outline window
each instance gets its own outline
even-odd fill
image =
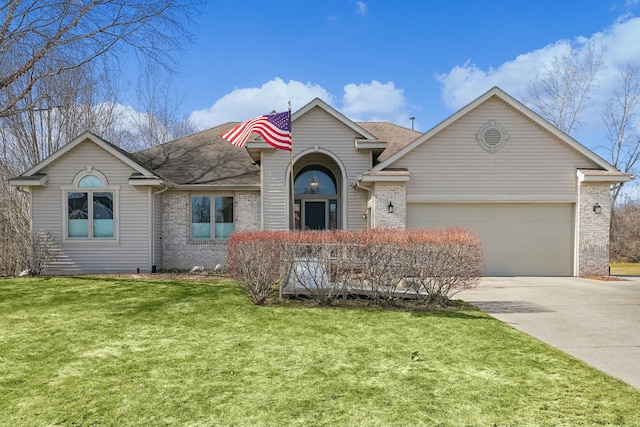
[[[221,238],[228,238],[235,228],[233,210],[233,197],[227,196],[192,196],[191,201],[191,237],[194,239],[202,239]]]
[[[335,180],[331,175],[318,167],[313,168],[315,169],[310,169],[304,170],[296,177],[294,185],[295,190],[295,194],[310,194],[329,195],[337,193]]]
[[[66,192],[67,218],[67,237],[71,239],[115,239],[114,192],[105,187],[105,179],[100,177],[96,174],[87,174],[80,178],[73,189]]]

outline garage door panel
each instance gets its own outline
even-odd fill
[[[459,204],[455,205],[433,204],[408,204],[408,227],[422,227],[431,228],[456,226],[471,229],[477,232],[482,242],[486,261],[485,275],[524,275],[571,276],[573,272],[573,262],[574,204]]]

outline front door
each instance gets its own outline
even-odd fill
[[[326,227],[326,201],[305,201],[305,212],[304,216],[305,222],[305,228],[312,230],[324,230]]]

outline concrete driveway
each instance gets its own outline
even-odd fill
[[[623,281],[603,281],[579,278],[505,277],[501,278],[483,278],[477,288],[459,293],[455,298],[464,300],[475,305],[492,316],[606,373],[640,389],[640,277],[625,277]]]

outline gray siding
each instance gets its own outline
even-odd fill
[[[127,185],[129,177],[134,170],[92,142],[88,141],[78,145],[75,149],[42,171],[48,175],[48,182],[45,188],[33,190],[33,228],[46,230],[53,236],[56,246],[56,258],[45,272],[53,274],[70,274],[108,272],[118,273],[123,272],[148,271],[150,267],[150,257],[149,238],[151,231],[149,220],[149,198],[147,188],[138,189]],[[99,171],[108,179],[109,185],[119,187],[117,209],[118,240],[66,240],[63,235],[66,205],[63,187],[72,185],[73,178],[78,173],[87,169],[87,165]]]
[[[351,229],[366,228],[366,220],[362,220],[362,213],[366,211],[366,206],[368,194],[364,191],[352,188],[351,184],[357,176],[365,172],[372,166],[370,151],[356,151],[354,141],[358,134],[340,122],[320,108],[314,108],[293,123],[293,158],[303,152],[306,156],[296,159],[296,166],[313,159],[313,156],[328,155],[341,163],[346,175],[341,177],[343,191],[341,208],[344,213],[342,227]],[[286,171],[289,165],[289,153],[280,149],[270,152],[264,152],[262,157],[263,209],[263,223],[265,229],[288,229],[286,221],[288,209],[289,211],[287,192],[290,178]]]
[[[577,191],[576,169],[598,167],[590,161],[500,101],[489,100],[414,150],[407,156],[394,162],[393,167],[404,167],[410,169],[411,179],[407,187],[408,201],[463,201],[467,198],[471,201],[558,201],[575,202]],[[492,154],[483,150],[476,140],[476,133],[490,120],[494,120],[504,128],[510,137],[502,150]]]

